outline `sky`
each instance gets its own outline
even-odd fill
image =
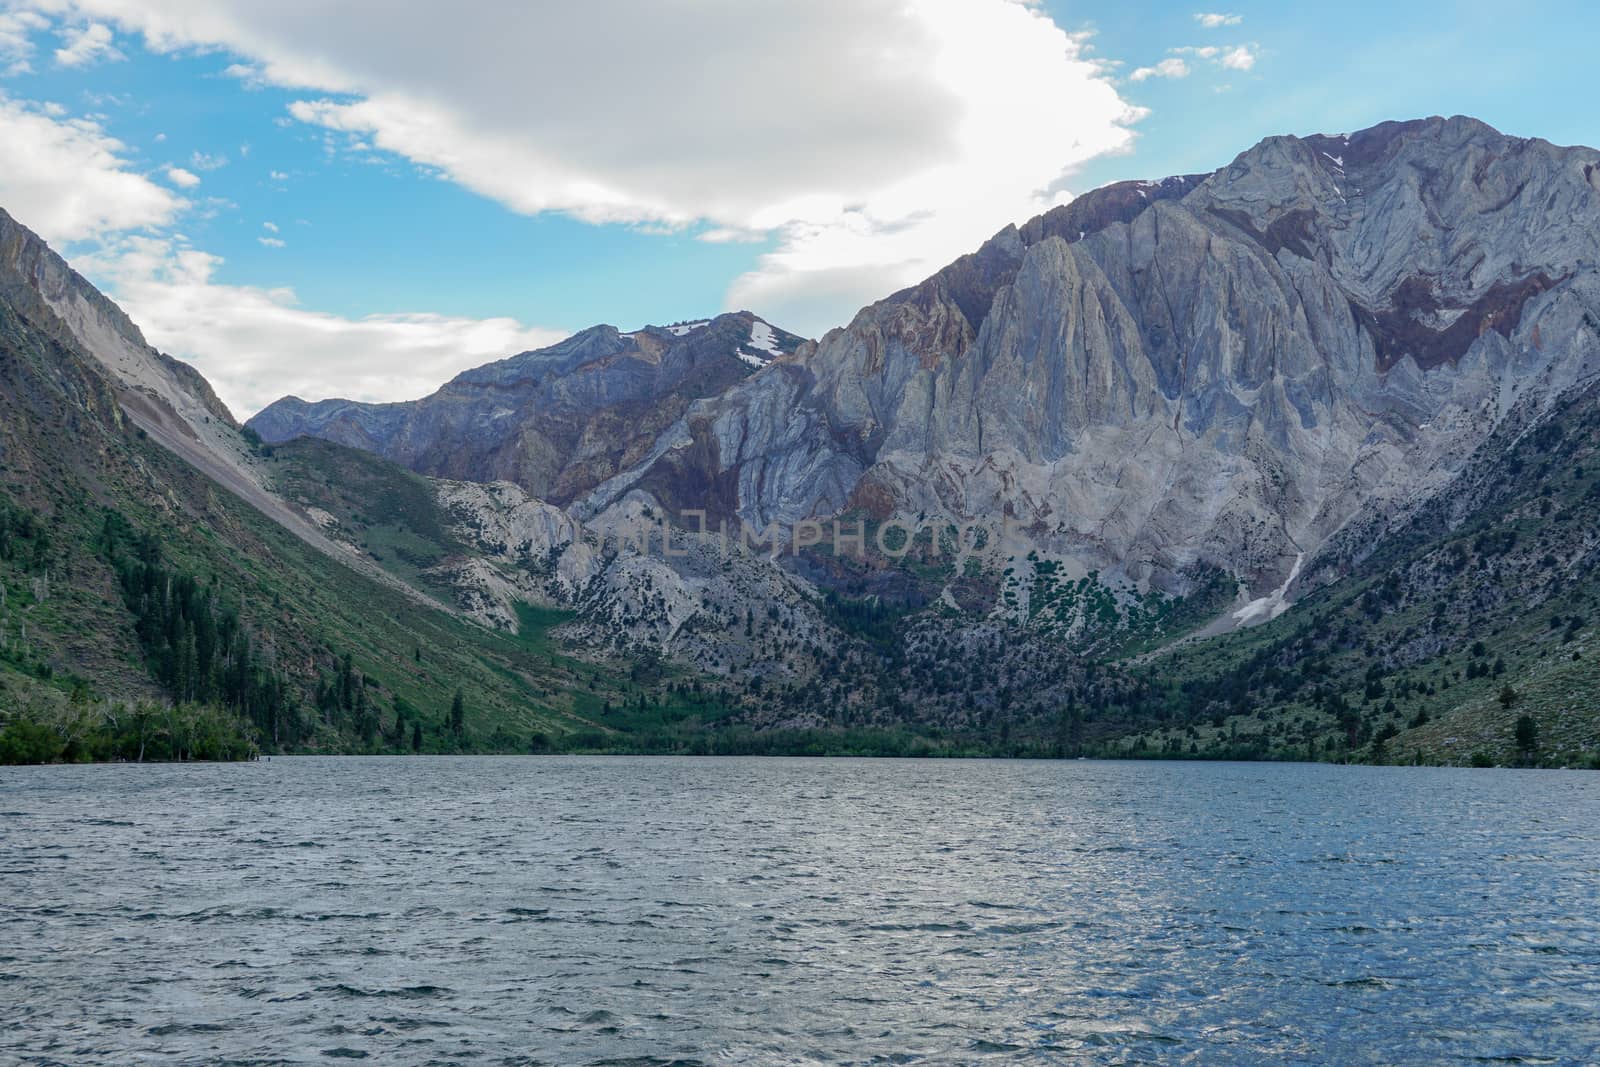
[[[458,0],[452,3],[376,0],[0,0],[0,204],[122,304],[156,346],[197,366],[241,418],[283,395],[393,401],[425,395],[457,372],[607,322],[626,330],[745,309],[807,337],[847,323],[858,308],[924,277],[1001,229],[1107,182],[1216,169],[1266,135],[1349,132],[1388,119],[1468,113],[1513,134],[1600,145],[1591,87],[1600,8],[1575,2],[1483,3],[1209,4],[1084,0]]]

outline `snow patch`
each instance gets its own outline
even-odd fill
[[[752,324],[750,342],[752,348],[765,353],[774,358],[782,354],[774,331],[767,323],[757,320]]]
[[[1290,605],[1287,599],[1288,590],[1299,574],[1303,563],[1304,553],[1299,553],[1289,575],[1283,584],[1270,595],[1255,600],[1234,612],[1233,617],[1236,623],[1241,626],[1275,619],[1287,611]]]
[[[769,325],[757,319],[752,325],[750,338],[748,343],[754,352],[747,351],[743,346],[737,348],[735,353],[740,360],[754,367],[762,367],[783,354],[774,331]]]
[[[702,328],[710,324],[710,320],[698,320],[696,321],[665,327],[668,332],[677,337],[682,337],[694,331]]]

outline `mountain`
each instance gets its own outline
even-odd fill
[[[196,372],[148,347],[125,316],[24,229],[0,215],[0,751],[128,756],[134,743],[121,701],[153,701],[178,752],[238,750],[495,750],[1064,755],[1586,764],[1600,757],[1591,621],[1600,592],[1600,324],[1595,261],[1600,152],[1512,138],[1462,118],[1387,124],[1350,135],[1270,138],[1215,173],[1108,186],[1025,223],[811,343],[744,313],[623,334],[608,326],[462,374],[426,399],[398,405],[280,400],[239,429]],[[799,533],[803,520],[862,529],[861,551]],[[898,523],[924,529],[893,551],[883,539]]]
[[[1018,731],[1055,735],[1061,706],[1079,708],[1078,740],[1135,730],[1149,713],[1216,716],[1216,701],[1182,702],[1123,670],[1180,640],[1263,642],[1306,623],[1296,600],[1359,588],[1365,559],[1384,555],[1420,510],[1458,490],[1465,471],[1498,461],[1512,425],[1551,419],[1600,370],[1595,241],[1600,152],[1505,136],[1474,119],[1431,119],[1382,125],[1348,135],[1269,138],[1215,173],[1110,185],[1001,234],[931,278],[861,311],[849,326],[693,402],[641,452],[642,435],[630,437],[613,477],[565,482],[559,498],[572,522],[602,525],[639,508],[675,515],[695,509],[753,530],[820,518],[1019,524],[1031,550],[972,573],[919,553],[908,563],[854,565],[811,550],[783,564],[814,583],[836,630],[872,649],[820,692],[852,722],[930,722],[981,735],[1008,704]],[[826,725],[829,717],[768,690],[750,718],[770,725]],[[1447,661],[1460,636],[1401,656],[1408,668]],[[939,656],[985,657],[994,669],[979,674],[940,663]],[[1240,681],[1182,671],[1197,694]],[[1530,591],[1502,589],[1504,618],[1527,608]],[[683,621],[654,642],[672,651]],[[1237,639],[1208,636],[1263,622]],[[1018,711],[1015,693],[1038,698]]]
[[[1389,123],[1348,136],[1271,137],[1214,174],[1112,185],[1001,234],[925,282],[861,311],[849,326],[689,410],[645,459],[578,502],[590,514],[639,489],[674,507],[710,506],[758,527],[858,509],[872,516],[1014,517],[1044,550],[1133,587],[1185,592],[1209,566],[1240,577],[1257,597],[1277,589],[1336,532],[1363,511],[1388,512],[1441,487],[1522,396],[1551,397],[1600,367],[1600,303],[1594,234],[1600,221],[1600,152],[1505,136],[1472,119]]]
[[[409,403],[365,404],[335,399],[310,404],[290,396],[273,404],[251,419],[248,426],[269,443],[314,436],[374,452],[420,473],[451,479],[512,482],[539,497],[562,505],[637,462],[695,399],[721,394],[766,364],[793,353],[802,339],[770,326],[747,311],[624,334],[610,326],[596,326],[548,348],[527,352],[461,374],[428,398]]]

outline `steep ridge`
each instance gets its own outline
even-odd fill
[[[277,401],[247,423],[267,441],[278,442],[307,434],[374,452],[423,474],[452,479],[512,482],[538,497],[561,505],[640,460],[660,433],[680,417],[693,400],[722,393],[758,369],[795,351],[802,339],[770,326],[747,311],[703,320],[624,333],[610,326],[595,326],[549,348],[524,353],[462,373],[431,396],[412,403],[369,404],[334,399],[311,404],[292,397]]]
[[[1593,235],[1600,220],[1600,152],[1508,137],[1472,119],[1390,123],[1343,137],[1269,138],[1212,175],[1108,187],[1000,235],[925,283],[863,310],[851,324],[720,395],[694,404],[643,461],[578,501],[579,512],[595,515],[636,489],[671,507],[707,507],[757,527],[846,512],[1018,521],[1043,551],[1145,585],[1183,592],[1198,563],[1239,575],[1257,598],[1278,588],[1296,565],[1359,512],[1391,510],[1441,487],[1520,396],[1551,396],[1600,369],[1600,296]]]
[[[258,457],[231,414],[202,375],[193,368],[154,349],[127,315],[50,249],[44,241],[0,209],[0,298],[33,326],[63,344],[91,356],[109,373],[121,411],[150,437],[311,546],[408,595],[417,596],[415,591],[334,545],[303,514],[282,502],[264,475]]]

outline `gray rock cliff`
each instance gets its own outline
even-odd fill
[[[1001,234],[924,283],[861,311],[849,326],[687,411],[644,460],[580,500],[586,514],[638,489],[673,507],[705,506],[759,526],[862,508],[872,515],[1015,516],[1045,550],[1172,589],[1195,562],[1223,566],[1262,594],[1279,587],[1303,558],[1361,511],[1399,508],[1441,486],[1520,397],[1551,396],[1600,369],[1600,152],[1505,136],[1474,119],[1432,119],[1379,126],[1353,135],[1269,138],[1212,175],[1112,185]]]

